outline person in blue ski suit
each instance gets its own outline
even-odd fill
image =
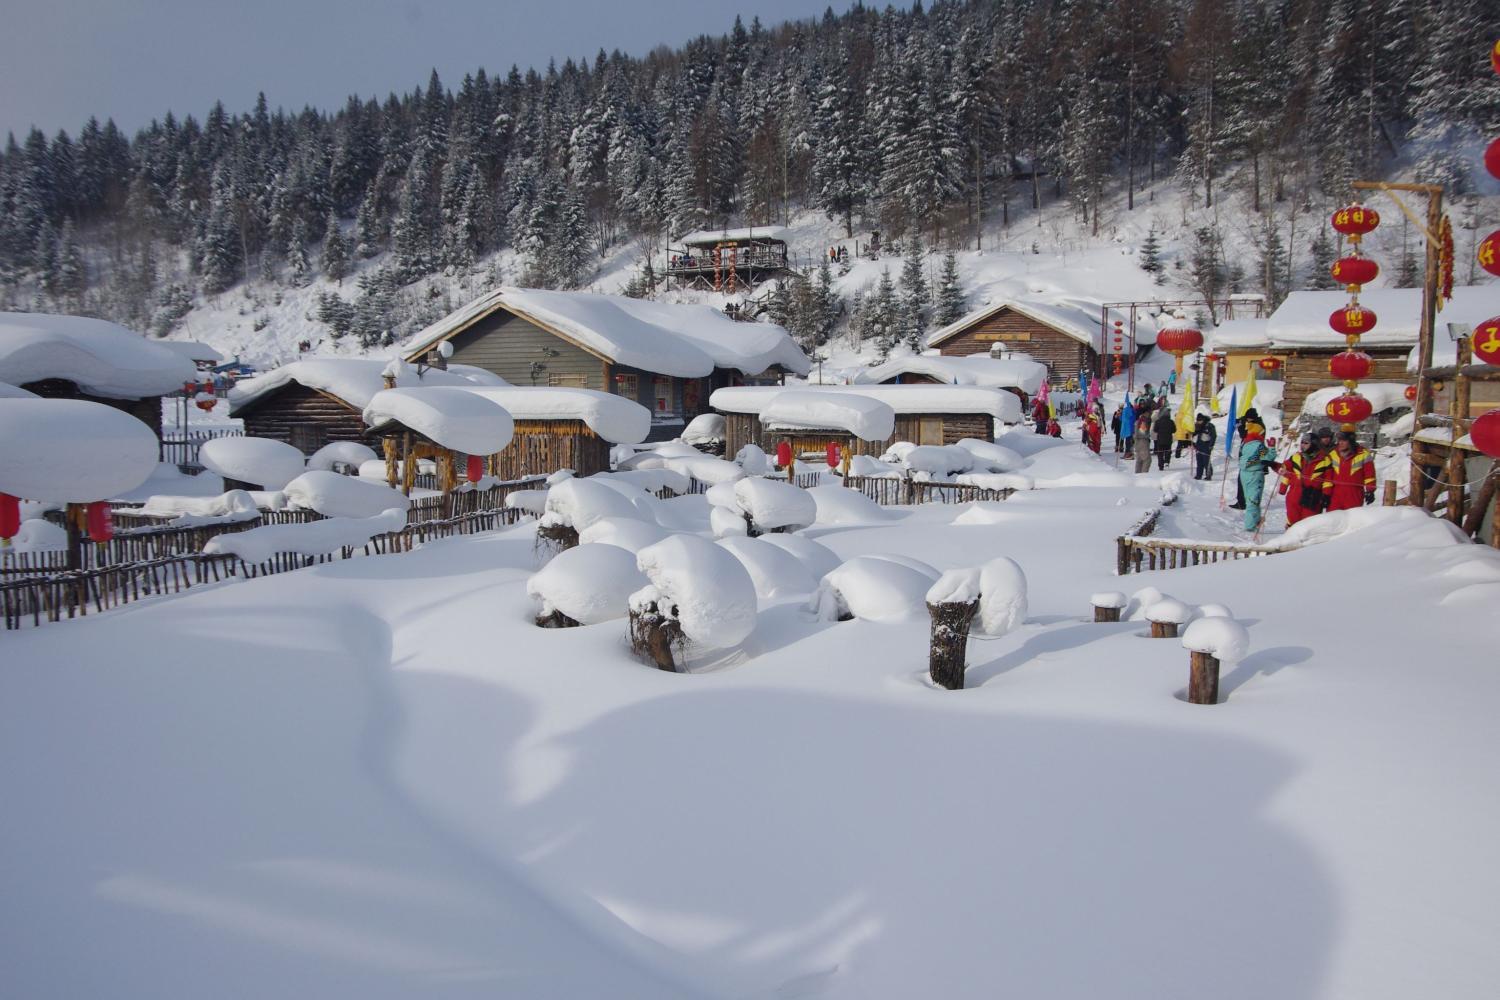
[[[1266,469],[1280,469],[1280,463],[1276,462],[1274,450],[1266,445],[1263,433],[1257,425],[1247,431],[1239,452],[1239,480],[1243,490],[1245,505],[1244,526],[1247,531],[1255,531],[1261,521],[1261,505]]]

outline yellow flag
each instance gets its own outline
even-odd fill
[[[1047,405],[1048,409],[1049,418],[1055,420],[1057,415],[1055,406],[1049,397]]]
[[[1176,414],[1176,425],[1179,436],[1185,438],[1190,437],[1195,427],[1195,411],[1192,380],[1188,379],[1185,384],[1183,397]]]
[[[1253,363],[1249,368],[1249,373],[1245,391],[1239,403],[1237,418],[1243,417],[1250,408],[1257,392],[1257,384],[1255,371],[1256,367]]]

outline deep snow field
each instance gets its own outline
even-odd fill
[[[971,639],[966,691],[941,691],[926,678],[926,612],[892,623],[818,621],[801,597],[761,601],[754,634],[734,651],[696,650],[688,674],[662,673],[631,658],[622,619],[565,631],[536,629],[525,583],[542,561],[533,524],[251,581],[232,582],[0,638],[0,874],[7,924],[0,938],[0,993],[14,997],[959,998],[1482,998],[1500,981],[1500,869],[1492,861],[1500,808],[1494,777],[1500,555],[1407,508],[1370,512],[1320,545],[1241,562],[1115,578],[1115,538],[1162,498],[1160,474],[1127,477],[1095,464],[1097,485],[1033,490],[998,503],[893,509],[862,523],[818,524],[802,532],[844,557],[893,553],[946,569],[1010,555],[1029,580],[1028,621],[1000,639]],[[1222,602],[1249,629],[1250,655],[1224,672],[1220,706],[1187,705],[1188,654],[1177,640],[1150,641],[1144,621],[1092,624],[1090,594],[1150,586],[1190,603]],[[1188,484],[1171,523],[1234,528],[1213,484]],[[1094,462],[1075,441],[1014,441],[1061,468]],[[707,502],[699,495],[667,502],[707,534]]]

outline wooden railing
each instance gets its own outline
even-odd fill
[[[1271,555],[1290,550],[1285,547],[1153,537],[1160,513],[1159,507],[1145,515],[1123,535],[1117,538],[1117,575],[1188,567]]]
[[[199,449],[207,441],[223,437],[240,437],[245,435],[243,429],[226,427],[201,430],[189,430],[186,434],[167,432],[163,434],[161,443],[162,461],[184,467],[201,469],[199,458]]]
[[[976,501],[996,501],[1008,499],[1016,491],[1012,489],[995,489],[968,484],[912,480],[907,478],[849,476],[844,479],[845,486],[857,490],[876,503],[887,506],[904,506],[928,503],[964,503]]]

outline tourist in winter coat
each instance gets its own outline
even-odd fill
[[[1330,466],[1327,474],[1330,485],[1328,510],[1350,509],[1373,503],[1376,483],[1374,459],[1370,452],[1360,447],[1353,432],[1341,432],[1337,438],[1333,453],[1329,456]]]
[[[1116,453],[1122,453],[1124,450],[1124,443],[1121,433],[1121,423],[1123,415],[1123,406],[1117,406],[1117,407],[1110,419],[1110,425],[1114,438],[1115,445],[1114,449]]]
[[[1168,373],[1166,382],[1167,396],[1175,394],[1177,378],[1177,374],[1175,369]]]
[[[1314,434],[1303,435],[1300,448],[1282,467],[1279,493],[1286,496],[1287,521],[1289,525],[1321,512],[1326,505],[1332,485],[1328,478],[1331,464],[1327,456],[1319,452]]]
[[[1197,418],[1192,437],[1195,461],[1194,479],[1211,480],[1213,475],[1212,464],[1212,455],[1217,439],[1217,431],[1208,416],[1200,414]]]
[[[1175,431],[1175,420],[1164,405],[1153,422],[1154,442],[1154,448],[1159,470],[1166,470],[1171,456],[1172,444]]]
[[[1274,459],[1274,452],[1266,445],[1262,431],[1251,430],[1240,448],[1239,461],[1239,479],[1242,486],[1245,503],[1244,526],[1247,531],[1255,531],[1261,523],[1261,505],[1266,469],[1277,469],[1281,466]]]
[[[1083,441],[1088,448],[1097,454],[1101,452],[1101,445],[1102,431],[1098,413],[1091,407],[1085,413],[1083,427]]]
[[[1050,416],[1046,400],[1039,396],[1033,401],[1032,414],[1036,434],[1047,434]]]
[[[1132,439],[1132,444],[1136,474],[1150,471],[1151,449],[1151,423],[1148,410],[1136,413],[1136,419]]]

